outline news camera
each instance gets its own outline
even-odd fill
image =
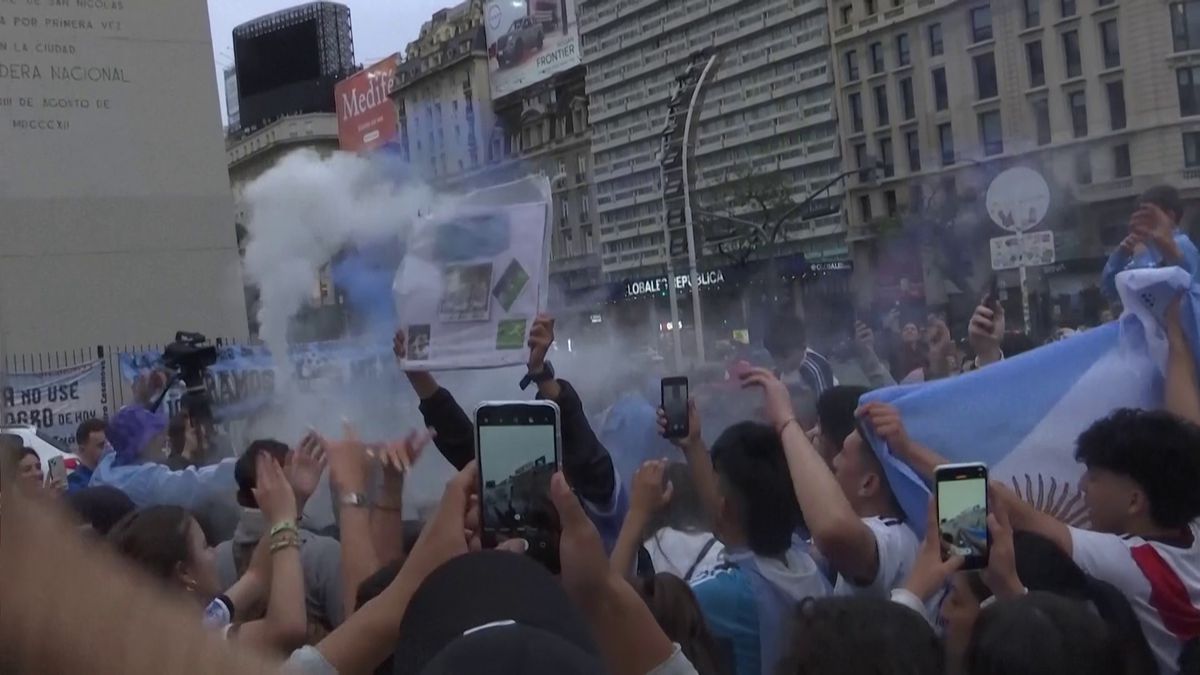
[[[217,362],[218,355],[216,346],[206,344],[208,338],[201,333],[178,331],[173,342],[164,349],[161,359],[162,366],[172,372],[172,377],[151,409],[157,409],[175,381],[182,381],[186,389],[180,400],[181,409],[188,415],[194,425],[204,429],[206,437],[216,422],[212,409],[212,402],[205,383],[206,370]]]

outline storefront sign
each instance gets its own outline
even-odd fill
[[[649,294],[665,293],[669,291],[668,278],[664,276],[659,278],[640,280],[629,282],[625,285],[625,298],[634,298]],[[726,280],[721,269],[697,273],[698,286],[703,287],[722,283]],[[676,275],[675,280],[675,287],[677,291],[690,288],[691,284],[690,275]]]

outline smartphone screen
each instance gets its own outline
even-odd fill
[[[549,496],[550,482],[560,463],[559,408],[547,402],[482,404],[476,411],[477,455],[480,474],[480,499],[481,537],[484,547],[491,548],[504,539],[522,538],[529,542],[530,554],[547,564],[557,565],[558,518]]]
[[[958,555],[965,557],[964,569],[981,569],[987,566],[990,541],[987,525],[988,504],[987,499],[987,467],[982,464],[956,464],[938,467],[936,471],[937,511],[943,558]]]
[[[665,414],[667,425],[666,438],[686,438],[689,434],[688,409],[688,400],[689,394],[688,381],[687,377],[671,377],[662,379],[661,388],[662,408]]]
[[[65,480],[66,476],[66,469],[63,457],[56,456],[49,459],[47,464],[48,468],[47,482],[51,484]]]

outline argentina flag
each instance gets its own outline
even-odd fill
[[[861,402],[882,401],[898,407],[911,438],[953,462],[982,462],[988,465],[991,478],[1009,485],[1036,507],[1072,524],[1085,524],[1087,515],[1078,486],[1083,467],[1074,461],[1075,439],[1095,421],[1120,408],[1162,408],[1167,344],[1162,321],[1169,302],[1187,288],[1180,315],[1193,354],[1197,354],[1197,310],[1200,293],[1188,273],[1178,267],[1127,271],[1118,276],[1117,285],[1125,311],[1117,321],[961,376],[924,384],[889,388],[867,393]],[[923,535],[930,491],[914,471],[891,454],[886,442],[866,430],[910,525]]]

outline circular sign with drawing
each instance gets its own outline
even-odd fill
[[[1050,191],[1047,182],[1039,172],[1027,167],[1014,167],[1001,172],[990,184],[986,197],[986,206],[990,217],[1000,227],[1011,232],[1018,233],[1024,232],[1038,226],[1046,216],[1050,205]]]

